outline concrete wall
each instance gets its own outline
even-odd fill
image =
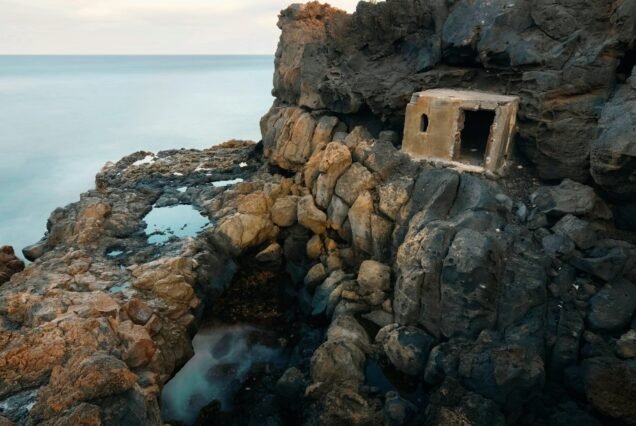
[[[464,124],[464,110],[491,110],[496,112],[486,149],[484,163],[479,166],[485,170],[498,171],[503,167],[507,154],[511,147],[511,142],[516,126],[516,117],[519,101],[517,97],[495,95],[487,93],[438,89],[415,93],[407,106],[402,149],[415,158],[433,159],[460,162],[461,134]],[[427,114],[429,121],[427,132],[420,132],[422,114]]]

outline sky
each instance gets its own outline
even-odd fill
[[[0,0],[0,54],[274,54],[280,30],[276,26],[278,12],[294,0]],[[330,0],[330,4],[350,12],[354,11],[358,0]]]

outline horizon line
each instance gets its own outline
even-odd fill
[[[264,53],[0,53],[0,56],[274,56],[275,53],[268,54]]]

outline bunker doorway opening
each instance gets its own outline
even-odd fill
[[[489,110],[463,110],[464,120],[464,125],[461,134],[460,144],[459,161],[476,166],[483,166],[485,163],[485,158],[491,131],[491,127],[495,118],[495,111]]]

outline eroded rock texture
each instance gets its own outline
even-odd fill
[[[403,123],[404,107],[413,92],[438,87],[467,88],[521,96],[518,144],[536,165],[541,176],[552,179],[568,177],[582,181],[588,177],[591,147],[594,143],[593,157],[598,159],[595,176],[622,174],[610,168],[633,158],[627,138],[615,148],[603,148],[604,140],[612,137],[611,129],[596,143],[597,128],[603,107],[613,96],[617,80],[622,86],[634,54],[636,2],[629,0],[613,3],[600,0],[565,2],[535,0],[482,2],[469,0],[449,1],[392,0],[378,3],[361,2],[352,16],[322,5],[292,6],[281,13],[279,25],[283,32],[276,56],[277,70],[274,81],[274,94],[282,104],[300,106],[310,110],[325,109],[348,116],[350,121],[365,120],[374,131],[389,127],[399,131]],[[635,89],[626,84],[614,107],[607,106],[602,122],[618,130],[629,124],[630,119],[618,111],[629,112],[622,99]],[[628,158],[608,157],[612,151]],[[631,173],[627,165],[623,173]]]
[[[96,189],[81,195],[80,201],[52,212],[46,237],[24,252],[35,261],[0,288],[0,417],[1,424],[161,424],[158,395],[169,378],[192,354],[190,340],[206,308],[229,302],[240,313],[242,296],[253,303],[258,285],[282,285],[285,294],[302,314],[303,331],[291,345],[282,371],[265,369],[263,382],[243,386],[235,396],[232,411],[223,413],[216,400],[201,412],[200,424],[381,425],[636,424],[634,409],[636,346],[636,249],[630,236],[613,225],[628,215],[604,195],[631,196],[630,114],[634,83],[626,76],[636,28],[635,2],[445,1],[390,0],[376,4],[362,2],[353,16],[319,3],[292,6],[280,13],[281,41],[276,55],[275,104],[261,121],[262,144],[234,141],[203,151],[138,152],[106,167],[97,175]],[[530,157],[541,177],[566,180],[543,182],[522,167],[498,180],[410,159],[397,148],[404,108],[413,91],[442,86],[473,88],[522,96],[519,144]],[[154,208],[188,203],[212,222],[193,237],[172,237],[157,246],[144,233],[144,218]],[[256,271],[239,271],[250,285],[241,297],[226,289],[238,265],[277,265],[285,269],[289,282],[268,282]],[[592,174],[602,190],[579,182],[589,177],[591,149]]]

